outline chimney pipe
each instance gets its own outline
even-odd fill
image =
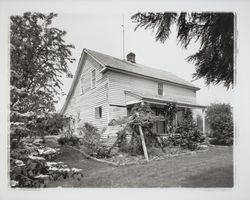
[[[127,61],[132,62],[130,63],[135,63],[135,56],[137,56],[133,53],[131,51],[128,55],[127,53]]]

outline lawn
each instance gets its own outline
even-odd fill
[[[58,160],[62,161],[70,167],[82,168],[84,176],[80,181],[71,179],[62,180],[50,183],[47,187],[56,187],[60,186],[65,187],[103,187],[101,188],[119,187],[168,187],[233,187],[233,147],[216,146],[210,148],[208,151],[195,153],[188,155],[169,158],[158,161],[152,161],[146,164],[141,164],[128,166],[116,167],[86,159],[79,153],[67,147],[61,147],[62,153],[59,155]]]

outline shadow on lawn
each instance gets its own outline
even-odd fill
[[[234,184],[234,180],[233,165],[228,165],[230,166],[223,167],[213,168],[202,173],[198,174],[194,176],[190,176],[186,179],[185,179],[183,185],[182,183],[182,187],[187,187],[206,188],[232,188]]]

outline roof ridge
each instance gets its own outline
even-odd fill
[[[105,60],[106,59],[107,62],[111,63],[111,65],[106,64],[108,63],[103,62],[103,64],[107,67],[122,68],[120,67],[115,65],[120,65],[116,62],[120,62],[120,64],[127,65],[130,65],[130,67],[136,67],[135,69],[143,71],[143,69],[148,70],[147,72],[148,76],[158,79],[160,79],[175,83],[176,84],[178,84],[199,89],[198,87],[186,80],[176,75],[172,72],[162,69],[150,67],[146,65],[138,63],[132,63],[124,59],[119,58],[103,53],[99,52],[94,50],[86,49],[88,53],[102,63],[100,60],[104,59]],[[137,73],[128,68],[124,68],[121,70],[129,71],[135,73]],[[98,55],[100,55],[101,57],[105,57],[107,58],[101,58],[97,59]],[[153,74],[154,72],[158,72],[157,78],[154,74]],[[165,77],[162,77],[162,76],[165,72]],[[138,73],[141,74],[139,73],[143,74],[143,72],[137,72]],[[94,54],[98,54],[96,56],[92,55]],[[110,59],[110,61],[107,61],[107,59]],[[112,65],[113,63],[113,67]]]
[[[108,56],[114,59],[124,62],[128,64],[133,65],[137,67],[144,67],[149,68],[153,70],[159,70],[161,71],[170,73],[174,75],[172,72],[157,68],[155,68],[139,63],[133,63],[129,61],[128,61],[125,59],[118,58],[107,54],[103,53],[88,49],[85,49],[96,53],[97,53],[101,54],[105,56]]]

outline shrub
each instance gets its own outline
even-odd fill
[[[44,119],[45,123],[44,121],[44,127],[47,134],[52,135],[58,135],[63,128],[66,124],[68,119],[68,117],[66,117],[61,114],[57,113],[54,113]]]
[[[92,150],[95,151],[96,151],[96,149],[100,142],[100,133],[98,132],[98,128],[93,125],[90,123],[86,122],[86,124],[85,122],[82,128],[81,126],[81,130],[83,133],[83,139],[84,143],[87,148]]]
[[[139,135],[135,132],[133,132],[132,135],[131,141],[124,147],[124,151],[131,154],[132,156],[139,155],[143,154],[143,150],[141,140],[140,135]]]
[[[101,145],[99,145],[96,149],[96,153],[94,154],[96,158],[107,158],[111,157],[111,156],[108,151],[109,151],[108,147]]]
[[[232,145],[233,143],[233,120],[231,108],[230,104],[216,103],[214,103],[209,106],[207,110],[206,117],[207,120],[209,124],[210,130],[211,131],[210,136],[211,138],[210,143],[216,145]]]
[[[80,140],[77,136],[73,135],[68,135],[70,136],[66,135],[64,135],[57,139],[58,144],[62,145],[66,145],[75,146],[79,145],[80,141]]]
[[[108,153],[108,148],[105,146],[101,144],[100,138],[100,134],[97,127],[96,127],[90,123],[86,122],[86,124],[85,122],[82,128],[81,126],[81,130],[83,133],[83,144],[87,149],[89,154],[98,158],[109,157],[111,156]]]
[[[10,154],[10,174],[11,182],[10,180],[11,187],[46,187],[46,184],[50,181],[55,181],[60,178],[64,178],[71,177],[78,179],[83,176],[80,169],[70,168],[62,162],[51,162],[59,153],[59,149],[47,147],[38,143],[36,143],[30,139],[24,138],[19,144],[19,148],[13,149]]]
[[[188,119],[185,119],[177,125],[176,129],[174,133],[169,135],[168,142],[174,146],[181,146],[182,148],[186,148],[191,150],[195,150],[198,146],[198,142],[199,143],[203,142],[205,138],[202,134],[194,120],[190,118],[186,118]]]
[[[165,117],[166,127],[165,132],[168,133],[172,132],[175,126],[174,124],[174,120],[177,112],[177,108],[176,103],[172,103],[168,102],[164,107],[164,119]]]
[[[199,114],[198,113],[197,117],[196,121],[197,119],[197,125],[198,127],[202,132],[203,128],[203,120],[201,115]]]
[[[83,126],[83,128],[85,132],[88,131],[90,133],[94,133],[95,135],[98,131],[98,128],[93,125],[93,124],[86,122],[85,122]]]

